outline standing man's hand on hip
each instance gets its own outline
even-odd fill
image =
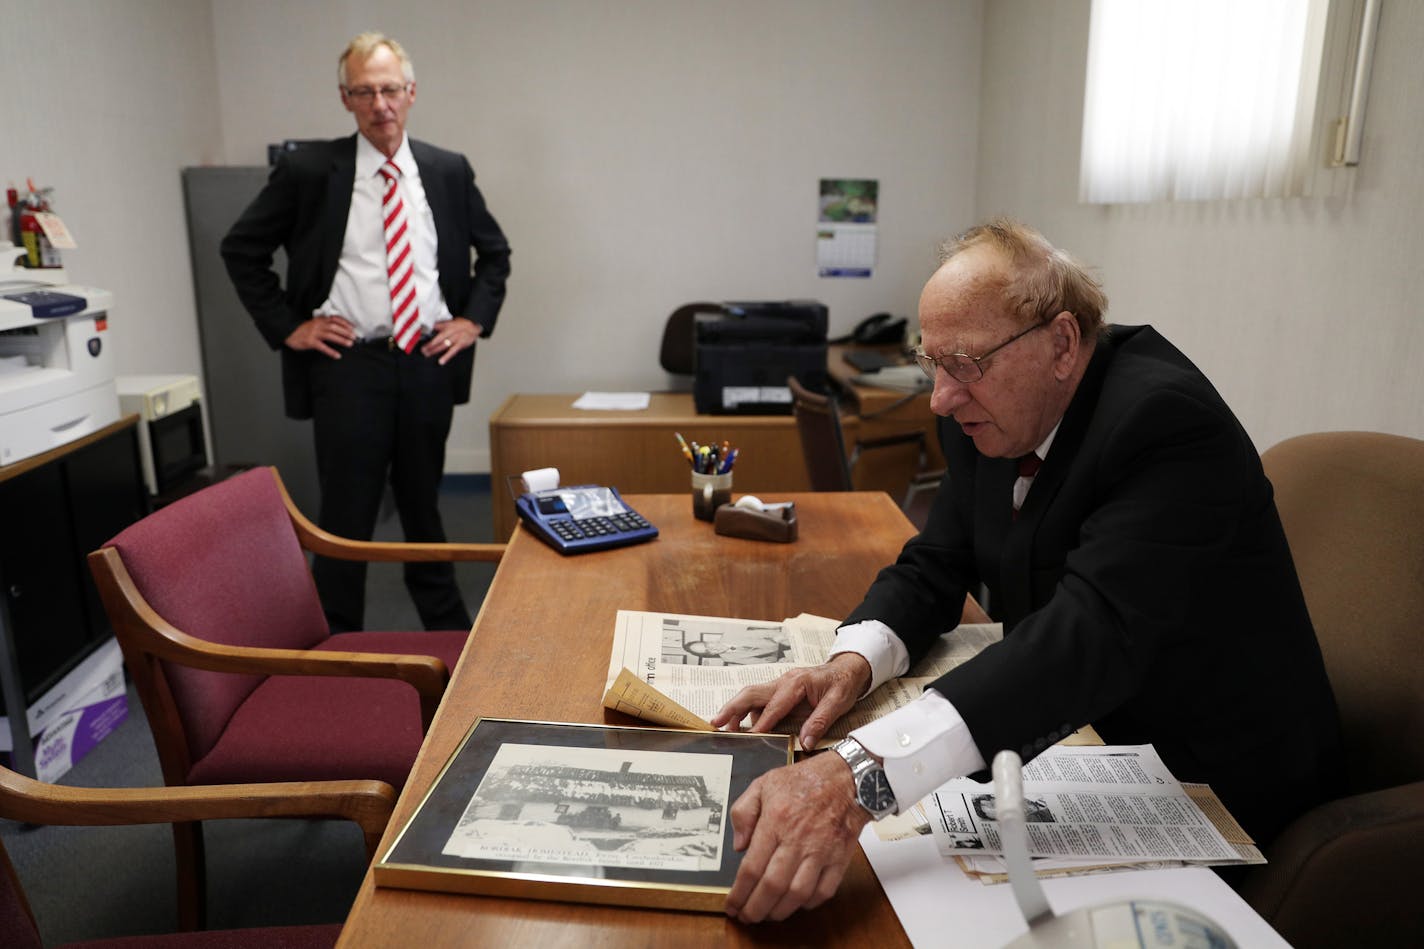
[[[464,317],[454,317],[451,319],[437,324],[435,332],[432,336],[421,348],[421,354],[427,357],[439,356],[439,365],[445,365],[461,351],[474,345],[482,331],[482,326]]]
[[[358,335],[354,325],[341,316],[316,316],[300,324],[284,341],[286,346],[296,351],[315,350],[332,359],[341,359],[341,352],[334,347],[350,348],[358,341]]]

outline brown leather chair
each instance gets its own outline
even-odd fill
[[[944,476],[944,470],[927,470],[926,436],[924,432],[908,432],[875,439],[858,439],[847,449],[838,401],[833,394],[811,391],[793,376],[788,378],[803,456],[812,489],[816,491],[855,491],[854,466],[865,451],[910,444],[918,445],[919,454],[918,469],[908,483],[900,504],[917,528],[923,526],[929,505],[921,502],[932,500],[934,491]]]
[[[273,468],[257,468],[220,482],[161,509],[123,531],[88,557],[96,584],[148,719],[167,786],[261,782],[371,779],[402,787],[468,636],[469,630],[329,632],[306,560],[307,550],[335,558],[375,560],[498,560],[505,547],[497,544],[410,544],[348,541],[319,530],[296,509]],[[194,888],[179,900],[184,928],[201,927],[204,866],[200,824],[174,825],[179,877]]]
[[[50,825],[114,826],[223,819],[290,817],[349,819],[361,826],[368,855],[373,858],[396,799],[394,788],[379,781],[351,781],[212,786],[200,788],[152,788],[94,789],[45,784],[0,767],[0,817],[21,822]],[[341,927],[337,924],[185,933],[150,937],[126,937],[82,942],[85,948],[161,946],[177,949],[228,949],[280,947],[303,949],[334,946]],[[0,944],[11,949],[42,949],[39,929],[15,870],[0,843]],[[97,894],[85,893],[75,898],[94,899]]]
[[[1289,825],[1267,851],[1268,864],[1252,870],[1243,881],[1242,894],[1294,947],[1354,947],[1424,945],[1424,905],[1416,889],[1420,862],[1424,857],[1424,590],[1424,441],[1377,432],[1328,432],[1289,438],[1262,454],[1340,710],[1346,757],[1346,795],[1312,810]]]

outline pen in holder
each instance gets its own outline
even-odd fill
[[[712,522],[718,508],[731,502],[732,470],[738,454],[738,449],[734,448],[725,440],[719,445],[700,445],[695,441],[689,442],[679,433],[674,433],[681,452],[691,467],[691,487],[694,516],[700,520]]]
[[[691,475],[691,485],[693,512],[696,519],[712,522],[718,508],[730,502],[733,482],[732,472],[717,474],[705,474],[694,471]]]

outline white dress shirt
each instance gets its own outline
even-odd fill
[[[313,316],[340,315],[354,324],[361,339],[377,339],[392,335],[392,308],[387,272],[382,205],[385,183],[380,171],[387,158],[363,136],[357,134],[355,176],[339,264],[327,299],[313,312]],[[437,239],[432,213],[406,136],[392,159],[402,172],[397,185],[405,205],[410,234],[421,336],[432,330],[435,324],[452,318],[439,286],[436,261]]]
[[[947,781],[986,768],[986,762],[956,707],[938,691],[928,687],[919,699],[849,733],[872,754],[883,759],[885,774],[902,812]],[[877,620],[867,620],[841,628],[829,656],[853,651],[867,660],[873,673],[867,695],[888,680],[904,675],[909,669],[909,654],[903,642],[886,624]],[[1057,424],[1034,453],[1044,460],[1058,430]],[[1028,484],[1015,484],[1014,499],[1021,504],[1027,493]]]

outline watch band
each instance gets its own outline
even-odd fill
[[[846,738],[832,746],[851,768],[857,803],[876,820],[899,813],[899,803],[890,787],[882,765],[854,738]]]

